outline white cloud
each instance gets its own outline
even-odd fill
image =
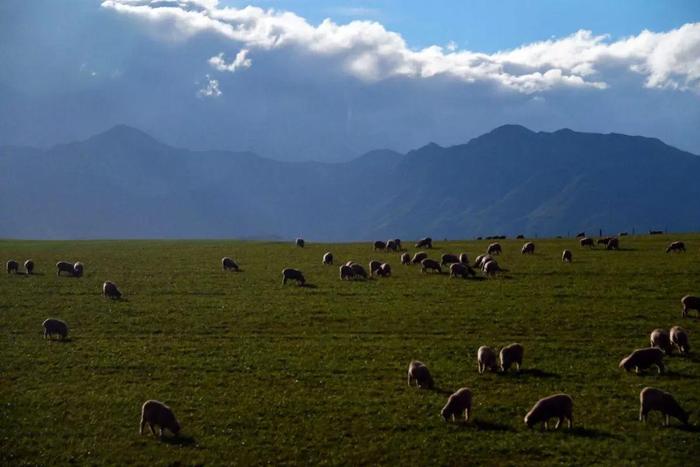
[[[225,61],[223,52],[215,56],[211,57],[208,61],[210,65],[219,71],[223,71],[234,72],[240,69],[250,68],[252,64],[251,59],[247,57],[249,50],[247,49],[241,49],[236,55],[234,59],[231,63],[226,63]]]
[[[218,97],[222,95],[222,91],[220,89],[218,80],[212,78],[208,75],[206,75],[206,82],[204,86],[197,91],[197,97]]]
[[[639,35],[611,42],[607,35],[596,35],[584,29],[566,37],[524,45],[515,49],[489,54],[433,46],[413,51],[401,36],[375,21],[354,21],[341,25],[327,19],[317,26],[311,25],[303,18],[293,13],[249,6],[244,8],[222,7],[214,0],[149,1],[143,0],[105,0],[102,6],[120,13],[136,17],[155,25],[164,36],[172,40],[184,40],[204,32],[214,33],[243,45],[246,51],[250,49],[268,50],[288,47],[323,56],[337,57],[344,70],[362,80],[380,80],[392,77],[428,78],[443,74],[467,82],[494,82],[504,87],[526,93],[534,93],[563,87],[603,89],[609,87],[613,72],[642,76],[647,87],[700,91],[700,23],[691,23],[667,32],[642,31]],[[245,55],[237,66],[238,57],[228,65],[221,55],[209,59],[213,67],[230,71],[245,67]]]

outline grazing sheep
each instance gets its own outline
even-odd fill
[[[353,264],[357,264],[354,261],[350,260],[345,263],[346,266],[351,267]]]
[[[652,331],[650,335],[650,347],[656,347],[661,349],[667,354],[671,354],[672,348],[671,342],[669,334],[666,330],[657,328]]]
[[[417,252],[413,257],[411,260],[411,263],[416,264],[422,262],[422,260],[427,258],[427,253],[423,252]]]
[[[294,280],[301,286],[305,285],[305,279],[301,271],[291,268],[286,268],[282,270],[283,280],[283,285],[285,285],[288,280]]]
[[[104,297],[112,299],[120,299],[122,295],[115,284],[110,281],[106,281],[103,283],[102,292]]]
[[[19,265],[17,261],[13,260],[8,260],[6,264],[6,269],[8,274],[11,273],[18,273]]]
[[[221,259],[222,269],[225,271],[239,271],[239,267],[237,263],[232,259],[229,257],[224,257]]]
[[[469,263],[469,261],[467,253],[464,253],[464,252],[459,255],[459,262],[463,264],[468,265]]]
[[[386,247],[387,251],[397,251],[398,249],[398,248],[395,241],[393,240],[388,240],[386,243]]]
[[[602,244],[607,246],[611,239],[611,237],[601,237],[603,238],[599,238],[596,243],[599,245]]]
[[[487,346],[481,346],[478,350],[477,354],[478,368],[479,373],[483,374],[486,369],[493,371],[497,371],[499,366],[498,363],[498,359],[497,355],[494,350]]]
[[[350,266],[354,277],[360,277],[366,280],[368,276],[366,271],[360,264],[354,263]]]
[[[501,371],[505,372],[509,370],[511,366],[515,364],[519,373],[521,367],[524,353],[524,348],[521,344],[517,343],[513,343],[501,349],[499,357],[500,357],[500,363]]]
[[[305,241],[301,238],[297,238],[295,241],[296,246],[299,247],[304,248],[305,244]]]
[[[466,278],[469,276],[475,276],[475,272],[468,265],[460,263],[454,263],[450,265],[450,277],[459,277]]]
[[[480,269],[483,269],[483,266],[486,262],[494,260],[493,259],[490,255],[485,254],[483,255],[479,255],[476,257],[474,265],[472,267]]]
[[[521,250],[521,254],[534,254],[535,248],[535,244],[532,242],[526,242],[523,246]]]
[[[487,254],[490,255],[498,255],[502,253],[502,248],[500,244],[500,243],[495,242],[490,244],[487,249]]]
[[[680,241],[674,241],[667,247],[666,252],[667,253],[672,252],[670,251],[679,252],[685,252],[686,250],[684,242]]]
[[[351,267],[346,265],[341,265],[339,269],[340,277],[341,280],[349,280],[353,278],[353,273]]]
[[[696,310],[700,314],[700,297],[687,295],[680,300],[683,306],[682,317],[686,317],[690,309],[691,310]]]
[[[565,262],[572,262],[572,251],[568,249],[564,249],[562,253],[562,261]]]
[[[373,260],[371,261],[370,261],[368,267],[369,265],[370,276],[373,276],[380,268],[382,263],[378,261],[374,260]]]
[[[559,428],[564,420],[567,419],[569,429],[573,426],[573,400],[568,394],[556,394],[540,399],[525,416],[524,421],[530,429],[537,424],[541,422],[543,430],[548,428],[548,420],[552,418],[558,418],[555,429]]]
[[[454,421],[456,417],[463,415],[465,422],[468,422],[472,409],[472,391],[468,388],[464,387],[452,394],[448,399],[446,404],[441,411],[441,415],[446,422],[451,419]]]
[[[637,374],[641,370],[645,370],[653,366],[657,366],[660,375],[665,369],[663,362],[663,357],[664,353],[661,349],[654,347],[648,347],[650,348],[637,349],[628,356],[619,362],[619,368],[623,368],[628,372],[634,369]]]
[[[382,263],[377,271],[377,274],[382,277],[387,277],[391,276],[391,266],[387,263]]]
[[[34,268],[34,263],[31,259],[27,259],[24,263],[24,267],[27,274],[28,275],[29,275],[33,274]]]
[[[159,401],[153,400],[148,400],[143,404],[141,412],[141,417],[139,434],[142,435],[147,424],[152,434],[156,434],[153,426],[158,426],[158,436],[162,438],[164,430],[168,430],[176,436],[180,433],[181,427],[170,407]]]
[[[406,252],[401,255],[401,264],[406,265],[410,265],[411,263],[411,258],[409,253],[407,252]]]
[[[397,248],[397,250],[401,250],[402,248],[401,240],[397,238],[393,240]]]
[[[415,245],[416,248],[432,248],[432,240],[429,236],[419,240]]]
[[[327,252],[323,255],[322,264],[327,265],[332,265],[333,263],[333,256],[331,252]]]
[[[495,260],[490,260],[484,263],[483,264],[482,269],[485,275],[492,277],[494,277],[497,273],[503,271]]]
[[[614,237],[610,238],[606,246],[607,251],[608,250],[619,250],[619,239]]]
[[[74,273],[74,269],[73,264],[70,263],[65,261],[60,261],[56,263],[57,272],[57,276],[59,276],[62,272],[66,272],[73,277]]]
[[[673,326],[670,331],[670,337],[671,343],[677,347],[682,354],[689,354],[690,348],[688,334],[684,329],[678,326]]]
[[[436,261],[428,258],[421,260],[421,270],[422,272],[426,272],[429,270],[436,271],[441,274],[442,270],[440,264]]]
[[[386,244],[385,242],[381,241],[375,241],[373,245],[375,251],[378,250],[385,250],[387,245]]]
[[[440,264],[444,266],[449,264],[456,263],[460,262],[458,256],[453,254],[445,254],[441,255],[441,262]]]
[[[640,408],[639,417],[640,421],[646,422],[650,411],[660,411],[664,417],[664,426],[670,426],[670,417],[674,417],[686,425],[688,424],[689,413],[683,410],[680,405],[671,394],[656,388],[646,387],[640,393]]]
[[[576,234],[576,238],[585,238],[586,236],[585,232],[580,232]]]
[[[44,321],[42,325],[44,329],[44,338],[52,339],[52,335],[58,335],[62,340],[66,338],[68,334],[68,325],[64,321],[57,319],[53,318],[49,318]]]
[[[73,275],[76,277],[82,277],[83,275],[84,269],[84,265],[80,262],[76,262],[73,266]]]
[[[410,362],[408,369],[408,385],[411,386],[412,382],[415,381],[418,388],[433,389],[434,385],[434,382],[428,369],[422,362],[414,360]]]
[[[580,247],[588,247],[593,248],[594,246],[594,241],[592,238],[584,237],[586,238],[581,238],[579,242],[580,243]]]

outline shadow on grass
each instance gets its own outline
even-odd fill
[[[196,438],[189,436],[176,435],[178,436],[164,436],[160,438],[161,442],[166,444],[184,446],[190,446],[196,444]]]
[[[612,434],[612,433],[596,429],[581,427],[575,427],[569,430],[568,430],[572,435],[582,437],[593,439],[622,439],[622,436]]]
[[[670,371],[668,370],[663,374],[666,378],[671,379],[697,379],[697,376],[688,374],[678,373],[680,372]]]
[[[700,433],[700,426],[692,424],[688,424],[690,425],[673,425],[669,428],[674,428],[683,431],[694,433]]]
[[[448,389],[437,387],[435,387],[431,390],[438,394],[449,396],[453,394],[455,391]]]
[[[512,426],[500,423],[485,420],[475,419],[474,421],[474,425],[478,430],[483,431],[490,431],[513,432],[517,431]]]
[[[52,343],[56,343],[65,344],[73,342],[74,338],[70,337],[67,337],[63,339],[56,338],[54,339],[47,339],[48,341]]]
[[[534,368],[522,368],[519,372],[510,370],[504,373],[499,371],[497,374],[502,377],[511,377],[516,378],[523,377],[548,378],[559,379],[561,375]]]
[[[305,284],[300,286],[300,287],[305,288],[315,289],[319,287],[317,286],[309,283],[305,283]]]

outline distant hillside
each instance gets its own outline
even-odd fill
[[[12,147],[0,147],[0,236],[28,238],[228,237],[251,238],[290,238],[298,235],[317,240],[363,240],[396,236],[411,238],[428,235],[438,238],[460,238],[492,234],[559,235],[567,232],[666,229],[678,231],[700,230],[700,158],[649,138],[612,134],[579,133],[566,129],[551,133],[533,132],[521,126],[505,125],[462,145],[447,147],[431,144],[403,155],[388,150],[374,151],[347,163],[289,163],[266,159],[251,153],[210,151],[196,152],[164,145],[141,131],[120,125],[85,141],[56,146],[47,150]]]

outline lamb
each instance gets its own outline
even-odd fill
[[[24,267],[27,274],[28,275],[29,275],[33,274],[34,268],[34,263],[31,259],[27,259],[24,263]]]
[[[670,426],[670,417],[674,417],[686,425],[688,424],[689,413],[683,410],[680,405],[671,394],[656,388],[646,387],[640,393],[640,408],[639,417],[640,421],[646,422],[650,411],[660,411],[664,417],[664,426]]]
[[[680,300],[683,306],[682,317],[687,317],[689,310],[696,310],[700,315],[700,297],[687,295]]]
[[[300,238],[297,238],[295,241],[296,246],[299,247],[304,248],[305,244],[305,243],[304,239]]]
[[[409,253],[406,252],[402,254],[400,258],[401,260],[401,264],[406,265],[410,265],[411,263],[411,258]]]
[[[18,273],[19,265],[17,261],[13,260],[8,260],[6,264],[6,269],[8,274],[13,273],[17,274]]]
[[[501,243],[495,242],[489,245],[487,249],[487,254],[490,255],[498,255],[502,253],[502,248],[500,244]]]
[[[592,238],[585,237],[581,239],[580,239],[579,243],[581,248],[586,247],[594,248],[594,242]]]
[[[623,368],[628,372],[634,368],[636,373],[638,373],[642,370],[646,370],[652,366],[657,366],[659,374],[663,373],[665,369],[663,361],[664,352],[660,349],[655,347],[648,347],[650,348],[637,349],[628,356],[619,362],[619,368]]]
[[[387,251],[397,251],[398,249],[398,248],[395,241],[393,240],[388,240],[386,243],[386,247]]]
[[[237,263],[232,259],[229,257],[224,257],[221,259],[222,269],[225,271],[239,271],[239,267]]]
[[[564,249],[562,253],[562,261],[565,262],[571,263],[572,261],[572,254],[571,250],[567,249]]]
[[[373,276],[380,268],[382,263],[378,261],[374,260],[373,260],[369,262],[369,266],[370,276]]]
[[[493,277],[495,277],[496,273],[503,271],[495,260],[491,260],[484,263],[483,264],[482,269],[484,273],[488,276]]]
[[[585,238],[586,236],[585,232],[580,232],[576,234],[576,238]]]
[[[340,279],[343,280],[349,280],[353,278],[353,273],[351,267],[346,265],[341,265],[339,269],[340,275]]]
[[[76,262],[73,266],[73,275],[76,277],[82,277],[84,271],[84,267],[82,263],[80,262]]]
[[[115,283],[108,281],[103,282],[102,292],[104,297],[112,299],[121,299],[122,293],[118,289]]]
[[[684,243],[685,242],[679,241],[674,241],[667,247],[666,252],[667,253],[672,252],[670,251],[679,252],[685,252],[686,250]]]
[[[469,263],[469,261],[467,253],[461,253],[459,256],[459,262],[463,264],[468,265]]]
[[[368,276],[366,271],[360,264],[354,263],[350,266],[354,277],[361,277],[366,280]]]
[[[168,430],[176,436],[180,433],[181,427],[170,407],[159,401],[153,400],[148,400],[143,404],[141,412],[141,417],[139,434],[142,435],[147,424],[152,434],[156,434],[154,426],[158,427],[159,437],[163,436],[164,430]]]
[[[670,331],[670,340],[673,345],[675,345],[682,354],[688,354],[690,350],[688,334],[684,329],[678,326],[673,326]]]
[[[493,371],[497,371],[498,367],[498,358],[494,350],[487,346],[481,346],[478,350],[477,354],[478,368],[479,373],[483,374],[486,369]]]
[[[453,420],[463,414],[465,422],[468,422],[472,409],[472,391],[468,388],[464,387],[452,394],[448,399],[446,404],[441,411],[441,415],[446,422],[451,418]]]
[[[610,238],[606,246],[607,251],[608,250],[619,250],[619,239],[614,237]]]
[[[375,241],[373,245],[375,251],[378,250],[385,250],[387,245],[386,244],[385,242],[381,241]]]
[[[521,254],[525,255],[526,254],[534,254],[535,248],[535,244],[532,242],[526,242],[523,246],[521,250]]]
[[[305,279],[301,271],[291,268],[286,268],[282,270],[283,280],[283,285],[285,285],[288,280],[294,280],[301,286],[305,285]]]
[[[513,343],[501,349],[500,354],[500,362],[501,372],[507,372],[514,363],[517,367],[518,373],[522,364],[524,351],[524,347],[518,343]]]
[[[419,240],[415,245],[416,248],[432,248],[432,240],[429,236]]]
[[[442,270],[440,264],[436,261],[428,258],[421,260],[421,270],[422,272],[426,272],[429,270],[436,271],[441,274]]]
[[[57,272],[57,276],[60,276],[61,272],[67,272],[70,276],[74,275],[74,271],[73,264],[70,263],[65,261],[60,261],[56,263]]]
[[[433,389],[434,385],[434,382],[428,369],[422,362],[414,360],[410,362],[408,369],[408,385],[411,386],[413,381],[415,381],[418,388]]]
[[[391,274],[391,266],[387,263],[382,263],[377,271],[377,274],[382,277],[389,277]]]
[[[450,265],[450,277],[459,277],[466,278],[469,276],[475,276],[475,271],[467,265],[460,263],[454,263]]]
[[[416,264],[422,262],[422,260],[427,258],[427,253],[423,252],[417,252],[413,257],[411,260],[411,263]]]
[[[662,329],[655,329],[651,332],[650,339],[650,347],[656,347],[662,349],[666,354],[670,354],[672,351],[672,347],[670,338],[669,334],[666,330]]]
[[[64,321],[54,318],[50,318],[45,320],[42,324],[44,331],[44,338],[52,339],[52,335],[58,335],[60,338],[62,340],[66,338],[68,334],[68,325]]]
[[[440,264],[444,266],[445,265],[455,263],[459,263],[460,261],[459,257],[455,255],[451,254],[443,254],[441,257],[441,262]]]
[[[540,399],[524,417],[524,421],[529,428],[531,428],[538,423],[542,423],[543,430],[548,428],[548,420],[552,418],[558,418],[555,429],[559,428],[564,420],[567,418],[568,428],[572,428],[573,424],[573,400],[569,395],[561,393],[553,395]]]

